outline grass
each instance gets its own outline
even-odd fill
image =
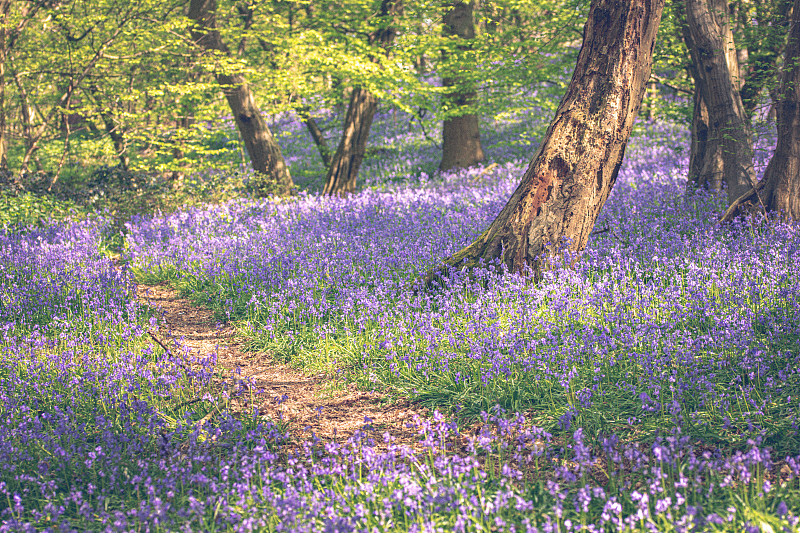
[[[509,151],[496,167],[437,177],[409,174],[428,163],[416,137],[389,136],[394,126],[387,115],[375,125],[387,141],[372,171],[407,169],[349,199],[323,199],[310,194],[287,202],[245,200],[178,210],[166,215],[131,218],[121,247],[133,270],[117,271],[105,252],[111,222],[96,217],[3,232],[0,260],[0,531],[50,530],[363,531],[799,531],[800,487],[798,412],[800,396],[800,346],[796,226],[752,221],[721,228],[713,222],[721,203],[712,194],[683,199],[680,177],[685,160],[669,148],[686,137],[672,126],[652,126],[631,143],[628,160],[599,225],[610,229],[594,238],[576,269],[554,268],[538,286],[491,264],[469,275],[455,271],[437,291],[422,291],[413,283],[426,268],[475,236],[502,206],[524,164]],[[211,358],[202,361],[185,356],[179,344],[165,350],[146,333],[164,328],[157,315],[133,301],[132,275],[140,282],[167,281],[236,326],[251,346],[304,369],[336,376],[328,385],[331,393],[351,384],[432,407],[433,417],[415,420],[420,442],[413,450],[369,427],[337,443],[288,435],[298,428],[234,407],[236,395],[249,394]]]

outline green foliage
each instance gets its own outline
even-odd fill
[[[272,116],[294,110],[304,113],[332,110],[339,121],[352,86],[364,86],[380,99],[383,109],[393,108],[413,114],[423,112],[431,133],[446,117],[471,112],[491,116],[503,116],[534,107],[550,111],[556,106],[573,69],[590,0],[496,0],[475,2],[474,21],[476,37],[469,42],[443,35],[443,15],[452,4],[444,0],[406,1],[398,12],[381,16],[382,0],[248,1],[219,0],[216,25],[230,53],[202,50],[190,37],[192,22],[185,15],[185,2],[177,0],[76,0],[72,2],[30,3],[7,20],[6,55],[4,80],[9,168],[17,175],[40,173],[51,182],[86,179],[96,170],[117,165],[152,182],[189,174],[222,172],[231,175],[247,166],[245,152],[215,74],[241,74],[248,82],[261,109]],[[692,83],[687,73],[689,55],[683,42],[680,2],[668,2],[662,18],[654,56],[653,81],[658,83],[646,93],[642,114],[690,120]],[[786,29],[782,12],[788,0],[733,0],[736,45],[751,52],[745,70],[758,90],[771,86]],[[456,90],[477,90],[477,98],[470,105],[451,106],[439,81],[448,73],[459,79]],[[320,171],[300,166],[300,183],[312,183]],[[377,37],[391,28],[397,34],[390,46]],[[279,143],[290,142],[274,131]]]
[[[0,228],[4,229],[34,226],[40,226],[53,220],[64,219],[81,213],[75,203],[67,200],[62,200],[46,195],[40,195],[29,192],[23,192],[18,194],[8,191],[0,190]]]

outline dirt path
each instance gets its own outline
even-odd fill
[[[323,440],[347,438],[364,425],[366,415],[379,436],[386,430],[400,442],[412,444],[418,440],[414,431],[406,427],[416,413],[422,416],[426,414],[426,410],[414,408],[407,402],[389,404],[381,394],[361,391],[344,385],[332,386],[330,380],[320,376],[311,376],[275,361],[267,353],[245,352],[230,325],[218,325],[211,310],[194,306],[167,285],[140,285],[138,287],[138,300],[161,309],[170,331],[159,333],[164,337],[178,339],[183,345],[204,356],[217,350],[218,358],[217,364],[225,369],[229,377],[238,366],[242,378],[249,377],[255,381],[255,389],[264,391],[254,397],[253,405],[239,406],[249,410],[257,406],[261,415],[269,415],[276,419],[279,413],[299,439],[311,435],[310,430]],[[279,403],[274,400],[284,396],[286,400]]]

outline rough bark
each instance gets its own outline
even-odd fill
[[[509,201],[488,229],[473,243],[446,260],[441,268],[478,266],[481,260],[499,259],[512,271],[525,273],[529,267],[536,277],[540,277],[549,260],[565,250],[576,252],[583,250],[599,213],[611,191],[623,159],[624,151],[649,78],[656,35],[665,0],[592,0],[584,33],[584,40],[572,79],[537,153]],[[425,277],[428,284],[441,275],[440,268]]]
[[[722,182],[726,184],[729,204],[749,189],[755,181],[750,125],[744,109],[739,91],[740,80],[737,56],[729,21],[727,0],[685,0],[686,20],[684,35],[693,63],[692,73],[695,78],[695,85],[707,107],[708,113],[708,134],[702,159],[695,153],[697,173],[689,176],[689,187],[719,188]],[[692,147],[701,145],[693,142]]]
[[[215,77],[223,91],[243,140],[254,170],[268,178],[275,194],[286,195],[292,191],[294,185],[281,151],[260,111],[249,85],[242,75],[234,73],[216,72]],[[215,28],[215,22],[217,7],[216,0],[191,0],[188,17],[197,23],[191,30],[193,40],[204,49],[218,51],[230,56],[230,51]]]
[[[464,168],[475,165],[485,159],[480,139],[478,114],[458,110],[468,110],[476,101],[477,93],[463,74],[459,77],[459,72],[465,69],[463,56],[458,62],[458,68],[450,70],[449,75],[443,76],[443,86],[453,88],[445,94],[443,103],[445,108],[456,110],[454,114],[443,121],[443,132],[442,157],[439,168],[444,171],[456,168]],[[474,2],[452,2],[444,17],[443,35],[459,39],[463,43],[457,45],[457,55],[469,51],[468,40],[475,39],[475,30],[473,16]],[[443,58],[447,64],[447,53],[443,52]]]
[[[723,221],[729,221],[740,215],[764,209],[775,214],[780,218],[800,221],[800,0],[794,0],[791,28],[786,50],[779,97],[775,107],[777,115],[777,142],[775,151],[768,165],[764,176],[757,186],[735,200],[723,216]]]
[[[357,87],[352,90],[340,142],[328,169],[323,194],[328,195],[338,195],[354,192],[356,188],[358,171],[365,155],[369,131],[377,108],[377,99],[367,90],[361,87]]]
[[[327,170],[323,195],[342,195],[356,190],[358,172],[365,154],[369,131],[377,108],[377,99],[365,87],[357,86],[352,89],[343,127],[343,133],[336,151]],[[393,21],[402,11],[402,0],[382,0],[380,11],[380,20],[379,27],[368,35],[368,44],[382,48],[384,53],[388,54],[394,42],[397,32]],[[373,57],[374,62],[379,57]]]

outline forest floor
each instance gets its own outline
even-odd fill
[[[138,301],[161,311],[169,331],[156,332],[158,342],[169,345],[175,340],[201,357],[217,352],[218,375],[223,381],[226,374],[249,383],[254,394],[246,394],[232,401],[231,411],[251,411],[258,407],[259,414],[275,421],[282,420],[294,437],[300,440],[311,437],[312,432],[321,440],[345,440],[367,424],[375,430],[377,437],[388,431],[396,444],[407,444],[414,447],[420,437],[414,427],[414,415],[427,416],[427,409],[412,406],[407,400],[390,402],[383,393],[372,391],[362,391],[326,375],[309,375],[273,359],[269,353],[246,350],[231,324],[219,324],[211,310],[195,306],[166,284],[150,285],[138,284]]]

